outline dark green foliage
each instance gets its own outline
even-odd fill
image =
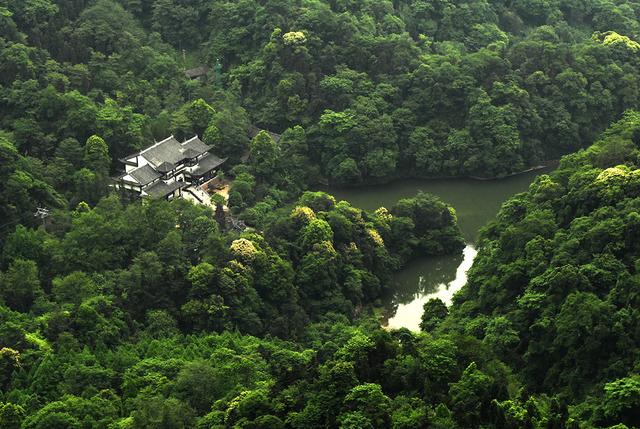
[[[16,259],[9,267],[6,273],[4,273],[0,279],[0,295],[4,303],[10,308],[17,311],[26,312],[30,310],[36,299],[42,295],[36,263],[33,261]]]
[[[430,299],[423,307],[423,313],[421,322],[420,327],[422,331],[430,331],[436,328],[440,323],[448,314],[448,310],[445,304],[441,300],[436,298],[437,299]]]
[[[266,224],[264,233],[221,233],[212,209],[193,205],[183,200],[124,205],[114,196],[102,199],[95,208],[80,205],[64,228],[52,234],[19,227],[9,237],[3,256],[6,267],[0,278],[0,291],[5,311],[2,335],[2,382],[8,392],[28,383],[40,402],[34,403],[20,396],[17,403],[27,411],[24,427],[99,427],[105,421],[133,422],[136,427],[192,427],[197,417],[216,420],[210,410],[224,411],[224,422],[282,427],[289,411],[272,405],[271,396],[304,386],[315,381],[313,352],[304,348],[309,320],[320,321],[328,311],[342,313],[352,320],[387,291],[391,273],[408,258],[400,242],[384,243],[394,221],[408,224],[409,241],[417,243],[435,234],[443,239],[443,246],[415,246],[415,253],[437,254],[455,250],[448,241],[459,243],[459,232],[450,208],[436,199],[422,195],[401,205],[414,208],[401,217],[382,209],[370,214],[321,192],[307,192],[287,211],[280,211]],[[350,366],[361,382],[347,384],[332,400],[336,408],[322,419],[350,421],[362,417],[377,427],[388,427],[392,419],[391,400],[370,377],[383,374],[383,363],[397,346],[381,331],[356,331],[344,324],[345,335],[354,336],[335,357],[340,364]],[[231,330],[254,335],[296,339],[301,342],[279,345],[278,340],[261,340],[236,333],[236,340],[259,345],[252,362],[241,359],[225,347],[208,346],[209,333]],[[156,341],[202,341],[206,353],[188,354],[178,362],[168,360],[179,345],[158,346],[165,351],[157,355],[144,350]],[[447,215],[428,225],[417,222],[422,211]],[[139,359],[130,355],[137,343],[142,347]],[[292,414],[301,410],[300,405],[290,404]],[[123,398],[115,395],[122,381]],[[380,357],[367,356],[380,347]],[[8,418],[20,418],[18,408]]]
[[[632,1],[340,0],[257,1],[251,0],[0,0],[0,427],[9,429],[240,428],[620,428],[638,426],[640,402],[638,373],[640,258],[640,114],[640,82],[638,5]],[[458,252],[463,246],[454,211],[445,203],[424,193],[370,213],[311,189],[318,183],[353,185],[382,182],[396,177],[505,176],[594,143],[591,147],[564,158],[555,174],[540,176],[527,192],[506,201],[496,220],[485,228],[469,281],[450,309],[436,299],[425,304],[421,333],[381,330],[374,315],[381,298],[390,292],[390,275],[413,257]],[[173,133],[178,139],[199,135],[225,163],[226,176],[232,180],[227,207],[250,227],[243,232],[227,231],[222,200],[214,210],[181,201],[124,204],[107,186],[121,158]],[[206,64],[209,72],[197,81],[188,79],[184,70]],[[33,216],[40,207],[52,211],[44,221]]]
[[[498,353],[520,376],[531,392],[559,394],[581,405],[574,412],[597,426],[607,427],[616,423],[635,424],[637,417],[632,410],[637,399],[636,384],[639,319],[637,309],[637,260],[640,254],[635,237],[636,215],[640,196],[636,172],[639,149],[632,139],[640,124],[638,112],[627,112],[622,119],[605,132],[600,140],[586,151],[563,158],[558,170],[551,175],[539,177],[527,193],[512,199],[503,206],[497,220],[486,227],[481,238],[478,256],[469,275],[469,283],[455,299],[456,303],[447,326],[475,335]]]
[[[18,405],[11,403],[0,403],[0,423],[3,428],[10,429],[20,429],[21,423],[25,416],[25,412],[24,408]]]
[[[414,198],[400,200],[391,212],[399,217],[409,218],[413,222],[416,246],[416,250],[428,254],[446,254],[463,249],[463,243],[458,233],[456,215],[453,208],[440,201],[436,197],[426,194],[420,193]],[[410,244],[414,240],[404,237]]]

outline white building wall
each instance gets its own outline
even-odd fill
[[[144,156],[140,155],[138,156],[137,157],[138,167],[141,167],[150,163],[148,161]]]
[[[131,157],[133,158],[128,158],[126,161],[133,163],[137,163],[137,166],[133,166],[131,165],[125,164],[125,170],[127,173],[133,170],[148,164],[148,162],[144,157],[137,155],[139,156]]]

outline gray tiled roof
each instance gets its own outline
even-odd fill
[[[200,155],[201,153],[193,149],[189,148],[183,152],[185,159],[193,159]]]
[[[192,176],[201,176],[223,164],[227,159],[222,159],[210,153],[198,161],[198,167],[193,171],[191,173]]]
[[[183,148],[183,151],[187,151],[191,150],[196,152],[200,154],[207,152],[211,147],[206,145],[205,143],[200,140],[198,136],[196,136],[186,141],[182,144]]]
[[[128,173],[131,176],[139,183],[144,186],[145,185],[160,177],[160,174],[155,171],[151,166],[147,164],[132,171]]]
[[[150,196],[154,198],[160,198],[164,197],[168,195],[176,190],[186,186],[186,183],[181,181],[177,181],[167,184],[162,181],[159,181],[148,188],[143,190]]]
[[[165,162],[175,164],[183,159],[182,150],[182,145],[172,136],[142,151],[141,155],[149,161],[155,168]]]
[[[143,150],[140,154],[148,160],[153,166],[157,168],[164,163],[174,164],[178,163],[186,158],[193,158],[208,151],[211,148],[205,144],[196,136],[182,143],[180,143],[172,136],[148,148]]]
[[[165,173],[169,172],[175,168],[175,165],[172,163],[166,162],[164,162],[157,166],[157,171],[161,173]]]

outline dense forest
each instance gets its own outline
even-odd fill
[[[0,0],[0,429],[412,428],[563,429],[640,427],[640,42],[640,2],[597,0]],[[496,219],[483,228],[468,282],[449,307],[437,299],[425,304],[420,332],[382,329],[377,315],[382,298],[391,293],[391,275],[417,256],[459,253],[464,246],[454,209],[445,202],[424,193],[370,213],[317,190],[320,183],[355,186],[408,177],[504,177],[562,156],[559,168],[504,204]],[[249,228],[229,229],[220,204],[212,209],[180,199],[131,201],[109,187],[123,157],[171,134],[181,139],[196,134],[227,160],[224,171],[231,181],[229,211]],[[190,79],[184,71],[207,65],[204,79]],[[36,217],[39,208],[49,209],[50,217]]]

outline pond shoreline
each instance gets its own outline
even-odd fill
[[[527,169],[511,173],[503,176],[487,177],[469,175],[437,176],[406,175],[388,176],[375,180],[370,180],[365,183],[334,185],[324,178],[317,183],[324,187],[330,188],[353,189],[364,188],[369,186],[388,185],[398,181],[409,180],[444,180],[467,179],[484,182],[489,181],[498,181],[529,173],[540,170],[556,166],[560,163],[558,159],[544,161],[540,164],[527,168]]]
[[[498,177],[488,178],[477,176],[468,176],[467,178],[474,180],[484,181],[501,180],[516,176],[521,175],[551,167],[557,167],[559,163],[559,160],[548,160],[543,163],[518,172],[511,173],[507,175]]]

